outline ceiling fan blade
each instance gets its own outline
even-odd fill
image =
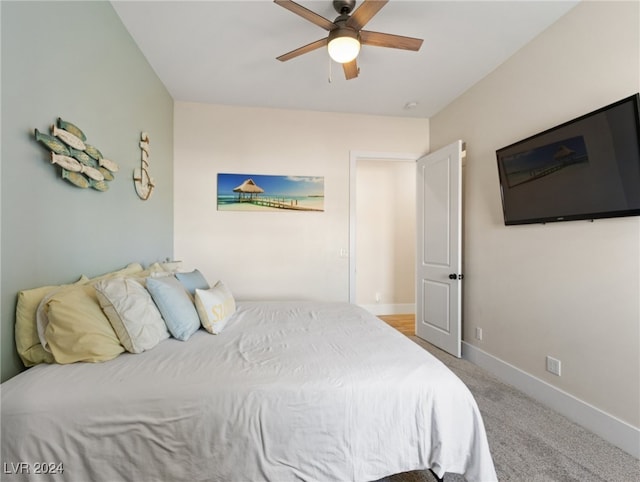
[[[360,42],[364,45],[402,49],[407,50],[418,51],[423,43],[423,39],[402,36],[391,34],[360,30]]]
[[[344,73],[347,80],[349,80],[357,77],[359,72],[359,68],[355,59],[353,61],[342,64],[343,66]]]
[[[364,27],[379,10],[385,6],[388,0],[364,0],[362,4],[356,9],[346,22],[346,26],[359,30]]]
[[[327,44],[327,38],[321,39],[301,47],[277,57],[277,59],[283,62],[320,48]]]
[[[275,3],[302,17],[320,27],[328,31],[332,30],[336,27],[334,23],[318,14],[290,0],[274,0]]]

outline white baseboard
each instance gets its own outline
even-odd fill
[[[640,459],[640,429],[633,426],[585,402],[510,364],[493,356],[473,345],[463,341],[463,358],[490,372],[499,379],[513,386],[578,424],[589,430],[633,456]]]
[[[415,303],[407,303],[405,304],[376,304],[366,305],[360,304],[359,306],[377,316],[383,315],[406,314],[415,314]]]

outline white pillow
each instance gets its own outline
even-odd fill
[[[100,305],[110,322],[120,341],[127,351],[133,353],[140,353],[153,347],[170,336],[164,321],[149,293],[139,281],[131,278],[115,278],[101,281],[95,285],[96,292]]]
[[[221,333],[224,328],[236,309],[235,301],[232,294],[222,282],[218,281],[214,287],[207,290],[199,289],[195,289],[195,304],[202,325],[209,333],[216,334]]]

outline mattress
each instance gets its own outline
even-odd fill
[[[481,415],[469,390],[447,367],[413,342],[365,310],[346,303],[294,302],[239,302],[237,312],[222,333],[214,336],[201,329],[186,342],[170,339],[141,354],[123,354],[105,363],[78,363],[70,365],[38,365],[0,385],[3,480],[128,481],[373,481],[395,473],[430,468],[441,477],[446,472],[463,473],[468,481],[497,481]]]

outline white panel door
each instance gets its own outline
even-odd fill
[[[461,357],[461,177],[462,140],[452,144],[417,160],[417,183],[416,200],[417,204],[416,301],[416,335],[457,357]]]

